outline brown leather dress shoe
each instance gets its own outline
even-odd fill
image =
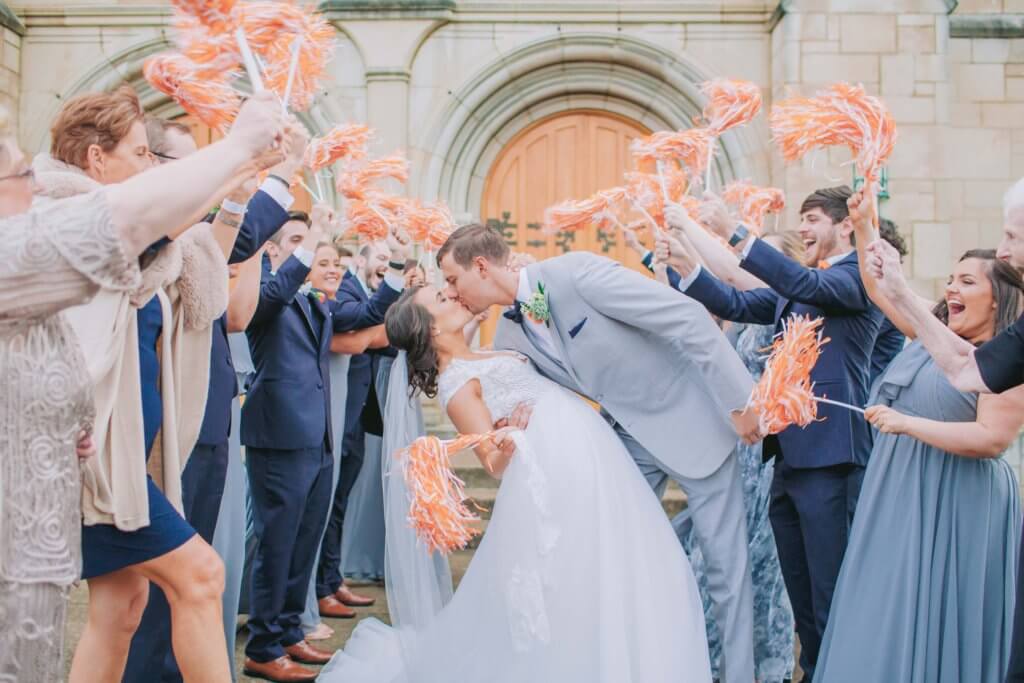
[[[302,683],[316,680],[318,672],[305,668],[286,656],[267,662],[257,662],[247,657],[244,666],[244,674],[250,677],[280,683]]]
[[[291,659],[301,663],[312,664],[326,664],[334,654],[315,647],[306,641],[302,640],[290,646],[284,648],[285,652]]]
[[[318,600],[319,613],[321,617],[344,618],[355,618],[356,612],[343,604],[332,594]]]
[[[341,603],[350,607],[366,607],[375,604],[375,598],[361,596],[351,591],[346,585],[342,584],[333,596]]]

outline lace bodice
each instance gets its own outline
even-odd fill
[[[526,402],[534,402],[540,395],[557,386],[540,375],[525,356],[497,353],[489,355],[481,355],[473,359],[453,359],[438,379],[439,396],[445,408],[452,397],[470,380],[476,379],[481,383],[483,398],[494,420],[508,417],[517,405]]]

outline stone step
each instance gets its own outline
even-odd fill
[[[497,488],[467,488],[466,493],[470,508],[485,522],[490,519],[497,493]],[[686,508],[686,494],[673,484],[666,491],[661,501],[662,508],[670,519]]]

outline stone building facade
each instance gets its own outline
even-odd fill
[[[702,106],[698,85],[714,75],[748,79],[761,85],[767,103],[791,93],[807,93],[834,80],[851,80],[882,96],[896,116],[900,138],[888,171],[888,198],[882,211],[900,225],[913,250],[907,266],[923,292],[937,293],[955,257],[967,247],[994,246],[1000,233],[1002,193],[1024,170],[1024,0],[818,0],[324,0],[319,7],[338,30],[338,46],[324,91],[304,118],[314,133],[346,120],[367,121],[378,130],[380,152],[404,149],[414,164],[408,192],[425,199],[444,198],[459,214],[504,222],[520,240],[539,245],[546,239],[515,226],[534,220],[539,209],[521,196],[509,200],[523,216],[504,210],[506,191],[541,179],[569,194],[588,183],[558,186],[564,178],[607,166],[609,173],[586,176],[591,183],[614,178],[628,162],[615,152],[628,137],[649,130],[687,127]],[[46,148],[49,120],[68,96],[129,81],[137,86],[148,109],[171,116],[181,111],[141,81],[142,60],[168,46],[169,4],[138,1],[23,0],[0,13],[4,36],[0,64],[0,101],[15,109],[22,143],[31,152]],[[783,188],[791,202],[782,223],[793,226],[800,198],[815,187],[852,180],[846,151],[832,150],[787,167],[771,145],[763,116],[754,125],[726,134],[714,168],[719,183],[737,177]],[[495,176],[517,144],[524,163],[517,176]],[[577,112],[571,135],[550,123]],[[546,124],[552,135],[535,133]]]

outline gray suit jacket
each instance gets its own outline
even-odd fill
[[[730,412],[744,409],[753,386],[750,374],[704,307],[686,296],[606,258],[576,251],[526,267],[532,290],[541,282],[547,291],[551,313],[549,326],[564,369],[530,342],[522,326],[502,317],[496,331],[495,348],[516,350],[531,358],[544,376],[600,404],[625,429],[672,473],[699,480],[715,472],[734,449],[738,438],[730,419]]]

